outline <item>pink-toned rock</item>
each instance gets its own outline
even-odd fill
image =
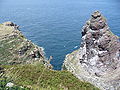
[[[99,87],[102,90],[119,90],[120,88],[120,38],[112,33],[110,30],[108,25],[107,24],[106,20],[99,11],[95,11],[92,15],[92,16],[86,23],[83,27],[82,30],[82,40],[80,49],[78,51],[74,52],[73,53],[66,56],[64,63],[64,65],[68,71],[72,72],[77,77],[80,79],[90,82],[95,85]]]

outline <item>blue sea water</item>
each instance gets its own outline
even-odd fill
[[[66,54],[67,54],[79,48],[80,44],[81,34],[80,34],[82,26],[85,24],[86,20],[88,20],[90,16],[93,11],[98,10],[102,12],[107,19],[110,27],[113,33],[119,36],[120,36],[120,0],[0,0],[0,23],[2,23],[6,21],[10,21],[14,22],[19,25],[20,25],[20,29],[27,38],[32,41],[36,44],[40,46],[44,47],[46,53],[46,57],[53,56],[53,60],[51,62],[54,67],[54,69],[60,70],[64,59]]]

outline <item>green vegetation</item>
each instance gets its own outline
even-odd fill
[[[20,31],[18,31],[14,30],[14,28],[9,26],[5,26],[1,24],[0,25],[0,90],[100,90],[89,83],[81,81],[71,74],[70,72],[66,71],[59,71],[51,70],[47,68],[43,65],[45,62],[44,57],[38,58],[41,60],[36,60],[31,58],[30,55],[31,55],[31,51],[33,52],[36,48],[39,49],[42,49],[38,47],[31,42],[29,41],[22,35]],[[14,85],[11,87],[7,87],[8,82],[9,83],[11,83]],[[33,64],[28,64],[24,63],[27,61],[27,63],[31,63]],[[41,53],[43,53],[42,50],[41,51]],[[32,61],[35,60],[35,62]],[[43,64],[39,64],[42,63],[44,63]]]
[[[35,45],[32,45],[34,44],[29,41],[26,41],[25,37],[20,34],[21,35],[17,35],[13,37],[9,37],[0,41],[0,64],[12,64],[14,62],[18,62],[18,63],[31,60],[31,58],[29,56],[32,50],[33,51],[35,47]],[[20,56],[19,54],[19,50],[22,50],[23,51],[23,55]]]
[[[29,64],[25,65],[5,65],[1,67],[5,68],[5,76],[9,79],[13,80],[13,81],[16,85],[25,87],[36,90],[100,90],[89,83],[85,82],[83,82],[78,79],[69,72],[67,71],[58,71],[50,70],[46,68],[41,64]]]
[[[20,87],[20,86],[15,85],[12,87],[8,87],[6,86],[8,82],[9,84],[10,80],[8,80],[5,76],[4,78],[0,78],[0,90],[28,90],[30,89]]]
[[[22,33],[18,30],[17,30],[12,26],[7,26],[0,24],[0,65],[10,64],[14,64],[27,63],[25,62],[30,63],[36,61],[36,59],[40,61],[43,61],[44,56],[44,52],[41,47],[39,47],[30,41],[26,39]],[[39,57],[34,57],[33,54],[38,56]],[[41,55],[37,55],[38,52]],[[33,52],[36,51],[35,53]]]

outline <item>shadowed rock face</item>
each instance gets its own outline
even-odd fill
[[[97,86],[101,89],[110,90],[116,90],[120,89],[120,38],[112,33],[109,28],[107,24],[106,20],[101,14],[99,11],[95,11],[91,16],[91,17],[82,28],[82,40],[81,44],[80,49],[72,53],[67,55],[65,59],[64,64],[63,66],[69,71],[73,73],[75,75],[80,79],[91,82],[92,83]]]

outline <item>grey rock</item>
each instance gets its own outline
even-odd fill
[[[99,11],[95,11],[91,16],[96,19],[96,18],[101,16],[101,13]]]
[[[14,85],[14,84],[10,82],[8,83],[7,83],[6,87],[13,87]]]
[[[95,85],[101,89],[104,90],[119,90],[120,88],[120,49],[120,38],[112,33],[110,30],[105,18],[99,11],[95,11],[92,15],[92,16],[83,27],[82,30],[82,40],[80,49],[72,53],[67,55],[64,62],[63,66],[69,71],[71,72],[77,77],[82,80],[88,81],[89,82]]]

